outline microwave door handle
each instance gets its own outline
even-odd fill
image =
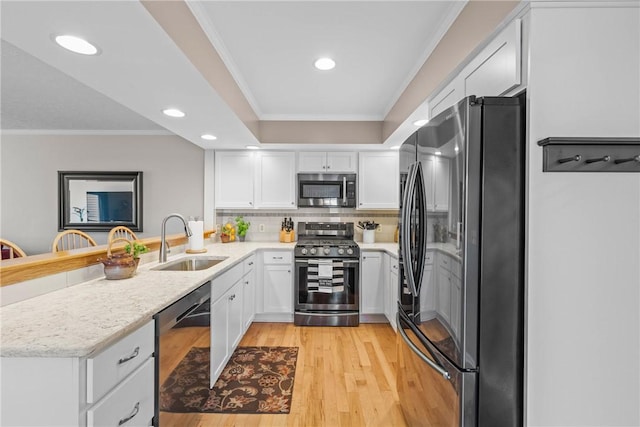
[[[346,177],[343,176],[343,203],[346,204],[347,202],[347,188]]]

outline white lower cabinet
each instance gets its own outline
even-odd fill
[[[262,274],[258,281],[259,290],[256,294],[258,299],[256,306],[256,321],[264,321],[289,322],[293,321],[293,304],[294,298],[293,294],[294,290],[293,283],[293,254],[291,250],[268,250],[261,253]]]
[[[454,257],[446,253],[439,252],[437,256],[437,285],[436,289],[437,295],[437,305],[436,310],[439,317],[448,328],[450,333],[454,339],[458,339],[460,333],[461,323],[461,314],[460,310],[461,304],[461,263]]]
[[[108,426],[145,426],[150,424],[149,420],[154,416],[154,362],[153,358],[149,358],[133,373],[120,383],[99,402],[87,411],[87,427]]]
[[[243,294],[244,290],[243,275],[243,264],[238,264],[212,281],[211,326],[211,360],[210,375],[211,387],[214,384],[240,341],[244,332],[243,311]]]
[[[245,333],[255,318],[256,306],[256,279],[255,266],[256,258],[254,254],[244,261],[244,275],[242,280],[243,286],[243,328]]]
[[[384,271],[383,266],[383,253],[379,251],[362,251],[361,260],[361,278],[360,282],[361,286],[360,295],[360,312],[365,315],[372,314],[385,314],[385,284],[387,275]]]
[[[0,369],[2,373],[0,411],[0,426],[104,426],[108,425],[133,426],[151,426],[154,413],[154,322],[151,320],[143,326],[97,353],[87,358],[61,357],[24,358],[18,357],[0,357]]]
[[[389,322],[395,331],[397,329],[396,320],[398,293],[399,286],[398,279],[399,275],[398,258],[389,254],[385,254],[385,258],[387,259],[388,271],[388,279],[385,288],[385,314]]]

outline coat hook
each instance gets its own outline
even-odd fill
[[[558,160],[559,163],[565,163],[573,161],[579,161],[581,160],[581,156],[579,155],[575,155],[575,156],[564,158]]]
[[[607,162],[610,160],[610,156],[607,155],[603,156],[604,157],[593,159],[589,159],[585,160],[585,163],[605,162]]]
[[[640,155],[637,155],[631,158],[621,159],[619,159],[615,160],[615,163],[618,164],[624,163],[632,161],[640,162]]]

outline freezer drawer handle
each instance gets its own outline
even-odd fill
[[[398,330],[403,339],[413,352],[417,355],[426,363],[443,376],[446,380],[450,380],[451,378],[450,374],[447,371],[423,354],[418,348],[409,338],[404,330],[402,326],[400,312],[397,315],[397,320]]]

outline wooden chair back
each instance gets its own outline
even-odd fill
[[[57,235],[52,244],[52,252],[56,252],[74,249],[85,248],[98,245],[93,238],[87,234],[79,230],[65,230]]]
[[[5,239],[0,239],[0,246],[2,255],[2,259],[11,259],[21,257],[25,257],[26,253],[19,247],[14,243]]]
[[[137,241],[138,239],[134,232],[130,229],[125,226],[117,226],[112,228],[108,236],[108,242],[114,241],[116,239],[124,239],[130,241]]]

